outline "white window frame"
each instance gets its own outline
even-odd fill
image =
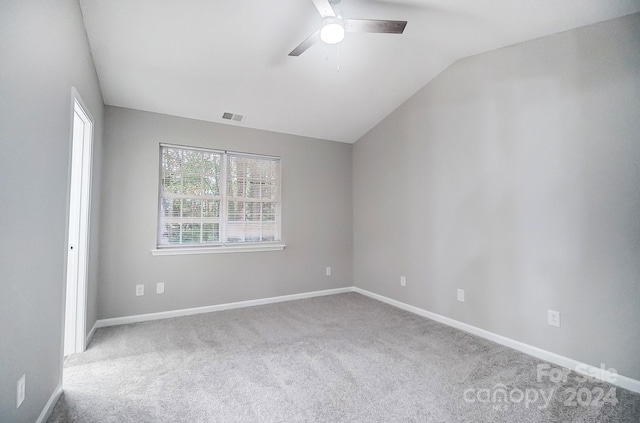
[[[227,177],[227,169],[228,155],[235,155],[276,160],[280,161],[280,168],[278,184],[279,192],[277,207],[277,216],[279,227],[279,234],[281,239],[282,230],[281,226],[282,220],[281,206],[282,202],[281,174],[282,162],[281,157],[207,148],[161,143],[159,147],[159,170],[158,193],[158,214],[157,225],[156,248],[151,250],[152,255],[156,256],[169,255],[184,255],[199,254],[249,252],[280,251],[287,246],[281,241],[239,242],[232,243],[226,242],[226,233],[228,206]],[[162,147],[208,152],[222,155],[221,165],[220,204],[220,215],[219,234],[220,242],[215,244],[193,245],[160,245],[161,221],[162,181]]]

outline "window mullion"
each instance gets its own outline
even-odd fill
[[[260,176],[260,187],[259,196],[260,200],[259,205],[260,211],[259,215],[260,223],[260,240],[261,242],[264,238],[264,230],[263,211],[264,207],[262,206],[264,205],[263,198],[263,193],[266,182],[266,178],[263,171]]]
[[[180,159],[180,167],[179,171],[180,177],[180,194],[184,194],[184,171],[183,173],[184,168],[183,163],[184,165],[184,151],[181,150],[179,155]],[[179,240],[179,244],[183,244],[183,225],[182,221],[183,215],[184,200],[182,198],[180,201],[180,218],[181,222],[180,223]]]
[[[220,242],[226,246],[227,240],[226,236],[227,230],[227,224],[228,202],[227,195],[228,197],[227,184],[227,165],[228,155],[225,151],[223,154],[222,152],[221,169],[221,173],[220,177],[221,183],[220,192],[221,200],[219,217],[220,221],[219,226]]]
[[[203,236],[204,218],[204,201],[201,196],[204,195],[204,176],[205,162],[204,155],[201,156],[200,181],[200,186],[202,191],[200,198],[200,223],[199,227],[200,229],[200,233],[199,242],[202,243],[204,242]]]
[[[182,198],[180,201],[180,221],[179,225],[180,229],[179,234],[180,235],[179,239],[179,243],[182,244],[183,242],[183,222],[182,224],[183,218],[183,211],[184,201]],[[182,177],[182,172],[181,175]]]
[[[204,233],[203,231],[204,227],[204,205],[203,200],[200,200],[200,243],[203,243],[204,241]]]

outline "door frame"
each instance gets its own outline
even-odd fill
[[[94,130],[94,120],[76,88],[72,86],[71,93],[71,123],[70,130],[71,136],[67,204],[67,225],[65,295],[63,338],[63,356],[86,351],[86,334],[87,302],[91,207]],[[80,118],[84,124],[82,132],[82,140],[76,140],[75,118]],[[76,224],[78,229],[77,245],[71,238],[72,228]],[[72,222],[72,211],[73,207],[77,208],[76,220]],[[75,183],[79,183],[79,192],[73,193]],[[80,181],[73,180],[80,176]],[[82,163],[74,163],[78,159]],[[77,147],[82,147],[80,152]]]

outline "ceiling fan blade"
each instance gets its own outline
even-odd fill
[[[408,21],[380,20],[354,19],[344,19],[345,29],[346,32],[355,33],[379,33],[402,34]]]
[[[312,0],[317,9],[322,17],[334,17],[337,15],[336,14],[331,5],[329,1],[330,0]]]
[[[320,30],[318,30],[312,34],[299,45],[295,49],[289,53],[289,56],[298,56],[304,52],[316,42],[320,39]]]

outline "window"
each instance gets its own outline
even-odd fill
[[[280,159],[275,157],[166,145],[161,144],[158,247],[191,247],[237,245],[245,243],[264,243],[280,241]]]

